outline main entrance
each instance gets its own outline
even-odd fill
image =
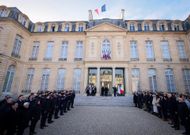
[[[93,67],[95,68],[88,68],[88,84],[86,85],[93,84],[97,89],[97,94],[95,95],[102,95],[102,88],[106,88],[107,92],[108,97],[109,96],[113,95],[113,91],[112,88],[114,85],[117,89],[117,93],[123,95],[125,94],[125,86],[126,88],[124,81],[125,83],[124,68],[107,68],[105,67],[101,68],[97,68]]]

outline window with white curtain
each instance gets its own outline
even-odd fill
[[[150,90],[154,92],[157,91],[157,85],[156,74],[156,70],[154,69],[148,69],[148,74],[149,82]]]
[[[62,43],[61,50],[61,54],[60,58],[64,59],[65,61],[67,59],[68,51],[68,41],[63,41]]]
[[[78,31],[81,32],[83,31],[83,24],[79,24]]]
[[[109,40],[107,39],[106,39],[102,42],[101,51],[101,58],[106,59],[104,60],[111,59],[111,45]]]
[[[22,37],[20,35],[16,35],[15,41],[14,42],[14,46],[12,52],[12,56],[19,57],[21,57],[19,55],[22,43]]]
[[[82,60],[83,56],[83,41],[77,41],[75,52],[75,60]]]
[[[70,27],[69,29],[69,23],[66,23],[65,26],[64,32],[65,30],[65,32],[69,32]]]
[[[64,69],[58,69],[57,83],[57,90],[64,90],[65,78],[65,74],[66,70]]]
[[[42,26],[40,23],[37,27],[37,32],[42,32],[43,27]]]
[[[149,25],[147,22],[145,25],[144,23],[144,31],[149,31],[150,30]]]
[[[45,69],[44,68],[42,72],[41,85],[41,90],[43,91],[48,90],[49,79],[50,73],[50,69],[46,68]]]
[[[134,23],[131,23],[130,26],[130,31],[135,31],[135,28]]]
[[[175,82],[174,77],[173,70],[171,69],[166,69],[165,72],[166,81],[167,87],[168,92],[175,92],[176,90]]]
[[[15,66],[14,65],[10,65],[7,71],[7,72],[4,84],[3,88],[3,92],[10,92],[11,90],[11,88],[14,76],[15,72]]]
[[[178,52],[180,59],[186,59],[187,57],[185,50],[184,41],[177,41]]]
[[[169,47],[169,45],[168,41],[162,41],[161,43],[161,47],[163,59],[171,59]]]
[[[74,73],[73,82],[73,89],[78,93],[80,93],[81,77],[81,69],[74,69]]]
[[[131,41],[130,44],[130,51],[131,59],[138,59],[138,53],[137,42],[135,41]]]
[[[147,59],[154,59],[154,51],[152,43],[152,41],[146,41],[146,51]]]
[[[33,59],[37,59],[37,57],[38,55],[40,42],[38,41],[34,41],[33,44],[32,52],[31,57]]]
[[[190,93],[190,69],[184,69],[183,72],[183,76],[185,88],[186,92]]]
[[[138,68],[132,68],[131,72],[132,78],[132,91],[134,92],[140,90],[140,69]]]
[[[50,41],[47,43],[46,55],[45,53],[45,59],[52,59],[53,50],[53,46],[54,42]]]
[[[27,72],[27,76],[25,86],[25,90],[31,90],[32,83],[35,69],[33,68],[29,68]]]

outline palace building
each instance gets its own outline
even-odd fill
[[[89,83],[93,83],[97,89],[97,95],[99,95],[102,86],[108,87],[111,95],[113,86],[120,86],[125,92],[125,94],[140,90],[147,91],[147,90],[154,91],[190,93],[190,65],[189,61],[190,57],[190,16],[185,20],[128,20],[124,18],[124,10],[121,10],[121,19],[111,19],[107,18],[99,19],[93,19],[93,15],[91,10],[89,10],[89,20],[83,21],[69,21],[41,22],[33,23],[28,16],[23,13],[18,9],[13,7],[0,6],[0,95],[5,94],[16,94],[50,90],[63,90],[72,89],[81,94],[85,94],[85,88]]]

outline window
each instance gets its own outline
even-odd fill
[[[97,81],[97,69],[95,68],[89,68],[88,71],[88,84],[94,84],[96,87]]]
[[[146,50],[147,60],[153,60],[154,58],[154,51],[152,43],[152,41],[146,41]]]
[[[156,74],[156,70],[154,69],[149,69],[148,72],[149,82],[150,90],[154,92],[157,91],[157,85]]]
[[[144,24],[144,31],[149,31],[149,24],[145,23],[147,24]]]
[[[53,23],[51,26],[51,32],[55,32],[55,25]]]
[[[132,75],[132,91],[135,92],[140,90],[140,70],[137,68],[133,68],[131,73]]]
[[[65,69],[58,69],[58,73],[57,84],[57,90],[64,90],[65,74],[65,71],[66,73]]]
[[[130,31],[135,31],[135,27],[133,23],[131,23],[130,26]]]
[[[160,31],[165,31],[165,27],[164,24],[160,24]]]
[[[20,56],[19,55],[22,43],[22,37],[20,35],[16,35],[16,36],[13,49],[11,56],[12,54],[12,56],[20,58]]]
[[[130,43],[130,47],[131,59],[134,60],[138,60],[138,55],[137,42],[135,41],[131,41]]]
[[[171,60],[171,58],[170,54],[168,41],[162,41],[161,44],[162,55],[164,60]]]
[[[142,31],[142,27],[141,23],[138,23],[138,31]]]
[[[174,79],[173,70],[171,69],[166,69],[165,72],[166,81],[167,85],[168,92],[175,92],[176,91],[175,82],[174,84]]]
[[[30,60],[36,60],[38,55],[40,42],[38,41],[34,41],[33,45],[34,43],[31,56]]]
[[[75,32],[76,30],[76,24],[74,23],[72,23],[72,32]]]
[[[14,65],[10,65],[12,66],[8,66],[10,67],[8,68],[5,80],[3,88],[3,92],[10,92],[11,91],[11,87],[13,80],[15,72],[15,66]]]
[[[177,44],[179,56],[180,59],[186,59],[187,57],[185,50],[184,41],[177,41]]]
[[[78,31],[81,32],[83,31],[83,24],[79,24]]]
[[[8,10],[6,9],[1,9],[0,12],[0,17],[6,17],[8,12]]]
[[[37,32],[42,32],[42,25],[38,25],[37,28]]]
[[[68,41],[63,41],[62,44],[61,49],[61,53],[60,60],[67,60],[68,44]]]
[[[170,23],[168,23],[168,31],[171,31],[172,30],[172,26],[171,28],[172,24]]]
[[[44,68],[46,69],[43,69],[41,83],[41,89],[42,91],[47,90],[48,90],[48,86],[50,73],[50,69]]]
[[[58,27],[58,32],[61,32],[62,30],[62,24],[59,24]]]
[[[153,31],[157,31],[157,26],[155,22],[153,25]]]
[[[63,31],[68,32],[69,32],[69,24],[67,24],[69,23],[65,24],[65,30]]]
[[[80,82],[81,78],[81,69],[74,69],[74,73],[73,86],[73,90],[74,88],[75,92],[80,93],[80,87],[81,83],[80,85],[81,81]]]
[[[47,47],[45,56],[45,60],[51,60],[52,59],[53,47],[54,42],[50,41],[47,43]]]
[[[26,82],[25,86],[25,90],[28,90],[26,91],[31,90],[32,82],[34,74],[35,69],[33,68],[29,68],[27,74]]]
[[[107,60],[111,59],[111,48],[110,41],[107,39],[105,39],[102,44],[101,49],[101,58],[105,60]]]
[[[75,53],[75,60],[82,60],[83,56],[83,41],[77,41]]]
[[[185,88],[186,92],[190,93],[190,69],[184,69],[183,72],[183,76]]]
[[[174,31],[179,31],[180,29],[179,25],[177,24],[175,24],[174,27]]]

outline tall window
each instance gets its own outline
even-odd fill
[[[67,60],[68,46],[68,41],[63,41],[62,43],[61,50],[61,54],[60,58],[64,60]]]
[[[53,46],[54,42],[50,41],[47,43],[46,55],[45,53],[45,59],[52,59],[53,50]]]
[[[185,88],[186,92],[190,93],[190,69],[184,69],[183,72],[183,76]]]
[[[141,23],[138,23],[138,31],[142,31],[142,27]]]
[[[152,41],[146,41],[146,51],[147,59],[151,60],[154,59],[154,49],[153,48]]]
[[[75,53],[75,60],[82,60],[83,56],[83,41],[77,41]]]
[[[145,25],[144,23],[144,31],[149,31],[150,30],[149,25],[147,22]]]
[[[74,74],[73,85],[73,89],[78,93],[80,93],[81,77],[81,69],[74,69]]]
[[[169,92],[175,92],[176,90],[174,79],[173,70],[171,69],[166,69],[165,72],[166,81],[167,85],[167,88]]]
[[[33,43],[33,47],[31,57],[31,59],[37,59],[37,57],[38,55],[40,42],[38,41],[34,41]]]
[[[157,91],[157,87],[156,74],[156,70],[154,69],[149,69],[148,72],[149,82],[150,90],[154,92]]]
[[[140,90],[140,70],[137,68],[133,68],[131,72],[132,76],[132,91],[134,92]]]
[[[155,23],[153,23],[153,31],[157,31],[157,24]]]
[[[177,41],[178,52],[179,54],[180,59],[186,59],[187,57],[185,50],[184,41]]]
[[[177,24],[175,24],[174,27],[174,31],[179,31],[180,29],[179,25]]]
[[[102,44],[101,49],[101,57],[106,60],[111,59],[111,48],[110,41],[107,39],[105,39]]]
[[[65,25],[65,29],[64,30],[65,32],[69,32],[69,24],[67,22]]]
[[[0,12],[0,17],[6,17],[8,12],[8,10],[6,9],[1,9]]]
[[[10,92],[11,91],[11,87],[13,80],[15,72],[15,66],[11,65],[12,66],[8,66],[10,67],[8,68],[5,80],[3,88],[3,92]]]
[[[131,41],[130,44],[130,51],[131,59],[138,59],[138,53],[137,42],[135,41]]]
[[[26,82],[25,86],[25,90],[31,90],[32,82],[34,74],[35,69],[33,68],[29,68],[27,74]]]
[[[134,23],[131,23],[130,26],[130,31],[135,31],[135,28]]]
[[[78,31],[81,32],[83,31],[83,24],[79,24]]]
[[[164,60],[170,60],[171,58],[170,54],[168,41],[162,41],[161,43],[162,55]]]
[[[43,69],[41,83],[41,90],[44,90],[42,91],[47,90],[48,90],[48,86],[50,73],[50,69],[44,68],[46,69]]]
[[[58,69],[58,73],[57,84],[57,90],[64,90],[65,74],[65,69]]]
[[[12,52],[12,54],[11,55],[15,57],[21,57],[19,55],[22,43],[22,37],[20,35],[16,35],[16,36],[13,49]]]

